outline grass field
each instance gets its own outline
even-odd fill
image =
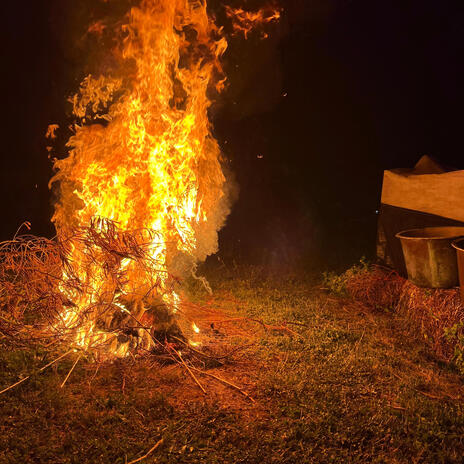
[[[349,300],[329,295],[318,288],[316,276],[264,277],[261,269],[211,272],[209,279],[214,290],[214,300],[193,285],[192,292],[194,301],[220,307],[223,312],[263,321],[272,328],[265,329],[260,323],[249,323],[235,338],[234,344],[246,346],[221,366],[207,367],[206,372],[231,382],[247,392],[255,401],[251,401],[237,390],[210,376],[196,374],[207,394],[202,392],[184,368],[176,364],[159,365],[155,359],[123,360],[100,366],[79,362],[64,387],[60,387],[75,359],[66,359],[0,396],[0,463],[80,463],[128,463],[144,456],[143,463],[392,463],[464,463],[464,380],[453,368],[436,359],[423,342],[406,328],[400,319],[390,313],[375,312]],[[0,390],[47,363],[50,359],[45,353],[33,351],[10,351],[4,339],[0,354]]]

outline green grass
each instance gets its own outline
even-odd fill
[[[464,383],[453,369],[437,361],[421,342],[406,335],[399,320],[388,314],[371,313],[349,301],[326,295],[318,291],[312,276],[264,277],[260,268],[231,272],[225,269],[210,275],[216,303],[226,309],[273,324],[285,323],[301,335],[292,337],[280,332],[255,327],[256,334],[242,341],[254,343],[246,352],[214,372],[246,389],[257,401],[252,403],[235,391],[207,377],[199,377],[208,392],[204,396],[184,370],[173,366],[159,367],[147,358],[136,362],[127,360],[104,366],[95,374],[95,365],[79,363],[64,388],[59,387],[74,361],[69,359],[0,396],[0,463],[103,463],[122,464],[145,454],[161,437],[165,441],[143,462],[150,463],[404,463],[462,463],[464,453]],[[0,351],[0,389],[48,362],[46,353],[4,351]],[[197,301],[209,298],[194,287],[192,293]]]

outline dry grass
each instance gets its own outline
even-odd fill
[[[143,462],[171,464],[268,463],[292,464],[296,462],[320,464],[347,463],[461,463],[464,450],[464,387],[461,378],[446,365],[440,364],[423,343],[406,335],[402,321],[389,313],[372,310],[351,300],[335,298],[320,292],[305,275],[263,280],[263,270],[240,272],[213,269],[210,280],[215,293],[212,298],[196,287],[191,290],[192,299],[203,311],[204,319],[198,322],[204,328],[213,322],[216,338],[213,342],[218,349],[231,332],[236,347],[242,347],[218,365],[203,359],[203,368],[209,374],[222,378],[248,392],[255,402],[210,375],[197,375],[207,393],[204,393],[180,364],[154,356],[99,364],[79,362],[63,388],[59,387],[74,364],[75,354],[0,397],[0,463],[83,464],[124,464],[146,456],[159,441],[164,440]],[[0,354],[0,388],[50,361],[50,353],[38,350],[2,350]],[[291,327],[298,335],[270,328]],[[230,319],[235,319],[238,324],[232,331]],[[221,321],[210,321],[220,311]]]

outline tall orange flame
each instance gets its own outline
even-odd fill
[[[78,120],[74,134],[67,143],[70,149],[68,157],[55,163],[57,173],[50,182],[59,182],[59,197],[53,218],[59,236],[70,235],[74,229],[89,224],[95,216],[115,221],[121,231],[149,229],[154,233],[146,236],[153,270],[159,271],[159,280],[163,301],[175,310],[179,298],[168,284],[168,273],[188,264],[191,266],[217,250],[217,232],[224,222],[227,211],[224,190],[225,178],[221,169],[219,147],[212,135],[207,113],[210,103],[207,93],[215,86],[220,90],[222,74],[219,59],[226,49],[227,43],[208,16],[205,2],[189,0],[142,0],[139,6],[132,8],[122,31],[123,39],[118,55],[124,72],[113,76],[88,76],[72,100],[75,115]],[[72,260],[79,266],[79,278],[89,290],[66,295],[76,304],[61,314],[62,324],[71,329],[79,323],[76,338],[80,346],[88,347],[97,341],[102,342],[107,336],[97,329],[96,322],[90,318],[82,326],[81,313],[103,297],[126,312],[130,310],[116,300],[115,293],[146,295],[150,290],[143,274],[148,271],[129,259],[121,259],[120,267],[127,275],[124,288],[115,289],[101,265],[97,268],[87,258],[88,251],[84,243],[76,242],[71,251]]]
[[[59,194],[53,219],[58,235],[68,248],[60,289],[67,302],[56,324],[58,329],[70,331],[76,346],[86,349],[105,344],[115,356],[125,356],[130,346],[125,333],[111,328],[122,319],[136,321],[129,326],[147,350],[155,343],[148,326],[159,323],[147,311],[147,307],[165,306],[173,314],[181,303],[175,290],[172,275],[194,269],[195,265],[217,250],[217,233],[228,214],[228,204],[218,144],[212,135],[208,114],[210,92],[221,91],[225,81],[219,59],[228,47],[222,32],[208,16],[206,0],[140,0],[139,6],[131,9],[123,26],[114,32],[122,38],[111,62],[120,63],[111,73],[87,76],[71,100],[76,121],[73,134],[68,143],[69,153],[66,158],[55,162],[56,174],[50,182],[59,184]],[[228,16],[234,15],[237,28],[247,34],[252,25],[267,23],[278,18],[279,12],[253,14],[227,9]],[[109,25],[98,21],[86,32],[97,37],[108,32]],[[190,320],[191,333],[198,333],[198,327]],[[47,135],[54,136],[54,126]]]

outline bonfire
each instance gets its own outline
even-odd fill
[[[200,329],[195,320],[195,311],[184,295],[182,283],[188,275],[200,279],[208,290],[207,282],[196,276],[196,265],[218,249],[218,233],[231,208],[219,145],[212,135],[208,109],[227,83],[220,60],[227,48],[226,32],[214,23],[203,0],[140,0],[121,21],[99,21],[90,25],[86,34],[93,36],[96,44],[110,41],[113,45],[102,71],[87,76],[71,99],[74,120],[66,156],[54,161],[55,174],[49,184],[57,193],[53,221],[57,234],[53,240],[20,234],[0,246],[1,333],[10,338],[12,346],[36,342],[45,347],[62,348],[98,359],[114,359],[168,348],[182,362],[181,352],[172,347],[173,341],[192,347],[199,346]],[[231,35],[241,33],[246,37],[255,25],[265,25],[279,18],[279,12],[273,8],[253,13],[227,8]],[[54,139],[57,125],[50,125],[47,136]]]

